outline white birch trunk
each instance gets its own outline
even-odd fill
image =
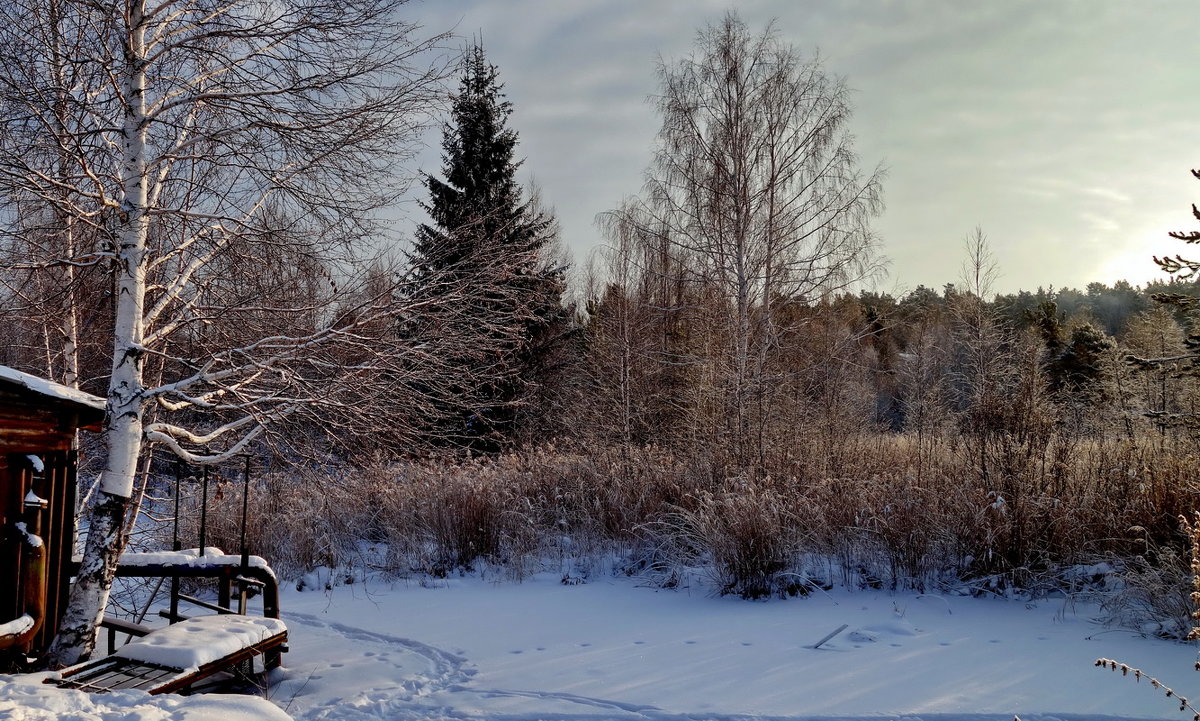
[[[74,268],[68,268],[66,274],[66,281],[68,285],[64,298],[63,316],[60,328],[63,338],[63,364],[62,383],[70,387],[78,388],[79,380],[78,327],[74,288],[75,278]],[[69,237],[72,229],[68,228],[66,232]]]
[[[63,52],[65,45],[61,37],[62,9],[58,0],[54,0],[49,6],[53,79],[55,90],[54,127],[61,149],[70,145],[69,121],[69,98],[66,68],[68,61]],[[59,330],[63,337],[63,354],[62,383],[70,387],[79,388],[79,371],[77,290],[75,286],[77,279],[76,267],[69,263],[64,266],[62,317]],[[77,254],[75,220],[73,215],[65,210],[69,205],[69,191],[64,187],[60,191],[61,199],[55,212],[62,227],[63,241],[63,257],[74,258]],[[72,174],[72,162],[68,152],[60,149],[58,156],[58,179],[65,184]]]
[[[89,528],[83,558],[56,638],[48,654],[51,665],[59,667],[72,664],[89,656],[94,648],[96,630],[107,604],[116,565],[124,544],[123,528],[142,444],[143,380],[143,308],[146,288],[145,259],[148,226],[146,156],[144,0],[127,0],[128,25],[122,83],[125,104],[121,167],[123,198],[118,228],[117,289],[113,360],[105,432],[108,454],[98,498],[89,515]]]

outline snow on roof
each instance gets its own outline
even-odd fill
[[[0,365],[0,381],[16,384],[36,393],[61,401],[83,405],[96,410],[104,411],[106,404],[104,399],[76,389],[36,376],[16,370],[7,366]]]
[[[285,623],[277,619],[234,615],[198,616],[155,631],[146,636],[135,639],[118,650],[115,655],[119,657],[186,670],[192,670],[242,650],[287,630]]]
[[[291,721],[291,717],[269,701],[256,696],[224,694],[201,694],[190,696],[167,694],[152,696],[141,690],[122,690],[101,694],[91,694],[75,689],[67,689],[43,683],[44,679],[57,677],[53,672],[10,676],[0,675],[0,718],[18,721],[44,721],[48,719],[70,719],[74,721],[112,721],[116,719],[144,721]]]

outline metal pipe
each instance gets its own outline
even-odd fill
[[[241,524],[241,536],[240,540],[241,562],[241,566],[244,571],[247,568],[249,555],[246,537],[247,530],[248,508],[248,502],[250,490],[250,471],[251,459],[248,454],[245,459],[244,476],[243,502]]]
[[[179,539],[180,507],[182,468],[182,462],[177,460],[175,464],[175,475],[174,522],[172,550],[177,551],[181,550],[181,543]],[[172,619],[178,616],[178,611],[180,591],[180,579],[178,575],[173,575],[170,580],[169,593],[169,608]]]
[[[182,462],[177,460],[175,464],[174,512],[173,535],[173,539],[172,550],[177,551],[181,549],[181,544],[179,538],[180,498],[182,467]]]
[[[205,555],[206,539],[206,523],[208,496],[209,470],[207,466],[203,466],[202,471],[202,501],[199,534],[199,549],[201,557]]]

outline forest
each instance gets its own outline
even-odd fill
[[[693,56],[658,67],[660,129],[641,187],[597,216],[605,245],[590,258],[568,258],[551,208],[554,189],[523,186],[519,137],[502,76],[479,41],[448,54],[448,39],[395,18],[402,2],[296,0],[307,12],[278,14],[242,1],[172,13],[166,0],[130,2],[139,12],[106,12],[107,4],[62,0],[31,24],[20,1],[0,7],[0,58],[12,72],[0,78],[0,363],[107,398],[107,430],[82,442],[81,493],[88,501],[84,583],[72,599],[78,636],[63,641],[60,659],[80,653],[94,609],[108,604],[116,555],[128,544],[154,549],[169,535],[169,480],[181,464],[211,467],[220,487],[210,516],[212,545],[235,547],[243,490],[232,479],[253,464],[251,545],[290,580],[322,567],[416,579],[475,572],[516,580],[550,564],[571,584],[608,572],[639,574],[668,589],[704,576],[718,593],[753,599],[802,595],[837,584],[1031,598],[1063,587],[1104,589],[1112,622],[1177,638],[1190,630],[1188,538],[1179,521],[1196,509],[1198,383],[1195,264],[1165,257],[1162,282],[994,292],[998,268],[984,229],[947,230],[945,252],[962,256],[962,276],[895,296],[883,292],[886,242],[871,227],[884,208],[886,171],[860,166],[848,126],[852,111],[846,82],[783,40],[774,28],[752,29],[733,14],[699,31]],[[381,212],[412,191],[424,210],[405,240],[386,242]],[[415,177],[407,166],[427,125],[442,123],[442,168]],[[99,36],[110,50],[73,62]],[[190,512],[179,516],[190,534],[199,520]]]

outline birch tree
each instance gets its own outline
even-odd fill
[[[590,320],[587,327],[586,362],[588,369],[587,391],[579,403],[597,437],[619,441],[626,446],[652,443],[667,443],[683,434],[687,409],[686,373],[697,361],[688,353],[681,317],[688,312],[683,269],[662,236],[648,236],[644,218],[637,218],[636,210],[629,207],[600,217],[608,244],[596,255],[588,290]]]
[[[20,155],[24,164],[37,169],[44,181],[39,189],[7,188],[0,201],[8,217],[0,229],[0,245],[9,257],[20,256],[25,266],[23,273],[0,275],[11,320],[21,320],[26,327],[41,327],[41,338],[13,337],[13,344],[25,343],[32,356],[42,355],[43,374],[75,387],[79,380],[79,321],[83,274],[87,262],[53,262],[62,258],[75,258],[90,229],[80,219],[84,209],[74,205],[71,189],[73,142],[88,143],[72,110],[73,94],[86,97],[95,93],[99,79],[71,60],[89,48],[92,28],[69,4],[59,0],[47,0],[42,7],[43,16],[19,17],[22,6],[4,12],[5,19],[19,24],[28,43],[41,50],[37,53],[13,52],[0,83],[0,122],[4,129],[6,150]],[[39,267],[52,272],[30,272]]]
[[[722,363],[728,368],[727,401],[735,443],[750,436],[753,410],[766,407],[758,396],[766,391],[765,368],[772,348],[778,348],[781,336],[776,307],[787,303],[811,303],[868,276],[878,269],[869,221],[881,208],[881,171],[860,172],[847,125],[851,112],[846,84],[778,38],[773,25],[754,35],[736,15],[728,14],[721,23],[700,30],[694,55],[659,67],[661,93],[656,103],[662,122],[653,163],[638,211],[694,262],[697,279],[720,288],[732,328]]]
[[[352,375],[366,378],[378,370],[369,361],[339,374],[328,368],[336,344],[353,349],[371,339],[366,331],[383,318],[414,310],[398,308],[391,292],[347,304],[342,288],[354,285],[358,247],[377,232],[373,214],[404,190],[399,174],[436,99],[444,69],[430,52],[439,40],[398,17],[402,0],[13,0],[0,7],[0,57],[8,68],[35,68],[29,75],[4,78],[0,182],[9,197],[37,203],[64,222],[89,229],[90,245],[63,240],[39,255],[9,263],[9,267],[43,273],[96,265],[112,274],[113,314],[106,428],[107,460],[90,515],[83,560],[50,658],[64,666],[88,655],[109,593],[139,458],[148,444],[161,444],[192,463],[218,462],[244,450],[269,424],[302,412]],[[279,304],[229,282],[229,268],[240,268],[242,278],[272,273],[272,261],[291,263],[307,258],[317,272],[317,291]],[[222,322],[226,328],[250,318],[280,319],[244,325],[233,346],[215,349],[210,329]],[[11,211],[3,219],[11,236],[21,218]]]

